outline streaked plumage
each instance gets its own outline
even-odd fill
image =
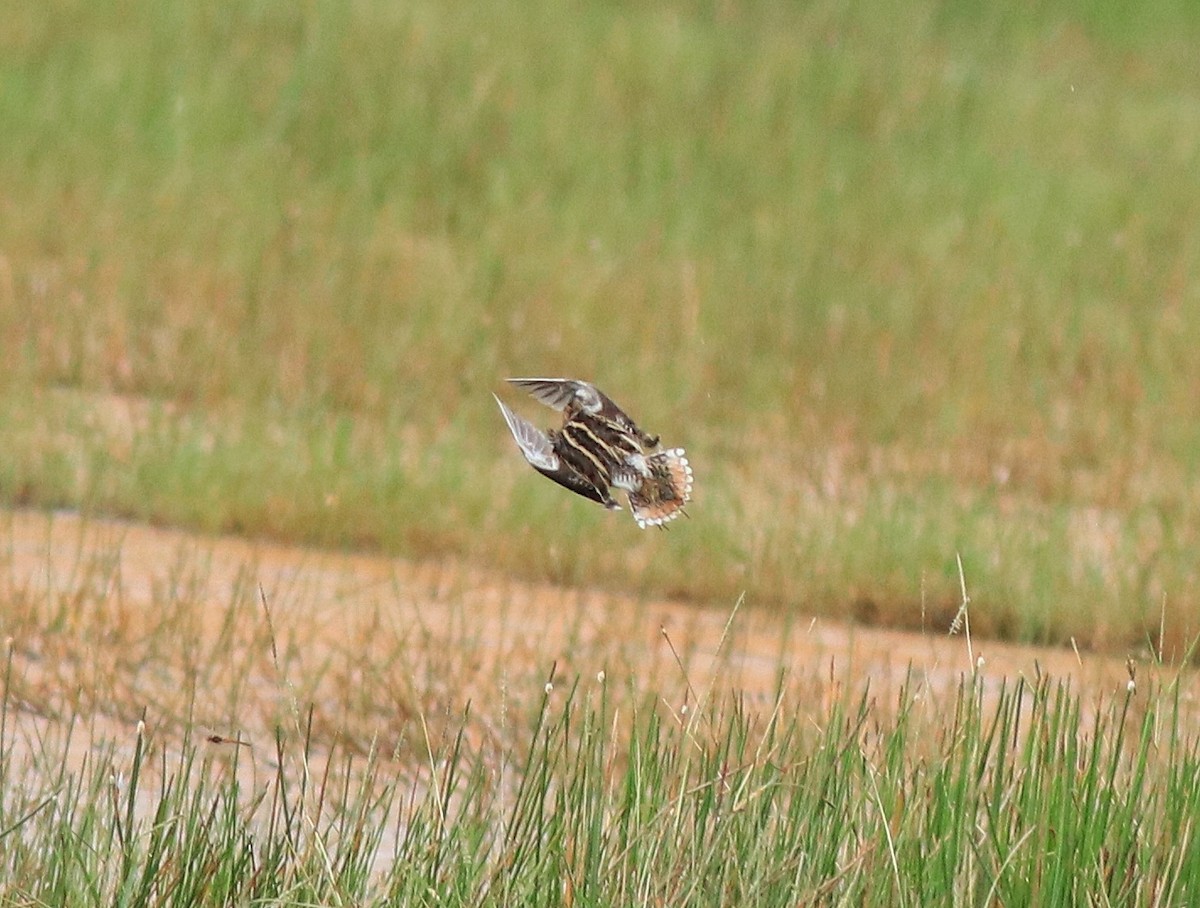
[[[640,527],[661,526],[682,514],[692,491],[693,474],[683,448],[657,450],[660,438],[644,432],[613,401],[589,383],[577,380],[537,378],[507,380],[530,393],[535,399],[564,414],[561,429],[542,431],[519,416],[495,397],[512,434],[527,461],[542,474],[582,496],[613,509],[621,509],[611,493],[614,488],[626,491],[633,515]]]

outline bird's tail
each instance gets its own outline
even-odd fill
[[[631,510],[640,527],[661,526],[684,514],[684,508],[690,499],[693,483],[693,472],[683,448],[674,448],[649,455],[646,460],[650,475],[645,478],[637,490],[628,494]]]

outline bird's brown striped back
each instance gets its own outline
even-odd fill
[[[611,423],[581,414],[567,420],[559,433],[560,445],[560,456],[595,483],[606,488],[611,484],[614,474],[625,466],[629,457],[640,453],[640,448],[635,440]]]

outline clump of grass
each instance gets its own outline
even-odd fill
[[[188,736],[178,743],[153,738],[139,724],[73,765],[58,734],[21,742],[20,721],[6,692],[0,717],[0,859],[5,897],[71,906],[118,900],[130,904],[352,902],[357,904],[530,905],[658,903],[709,905],[1050,903],[1187,904],[1200,888],[1200,844],[1193,821],[1200,806],[1200,753],[1178,679],[1087,700],[1067,683],[1046,678],[1004,684],[989,696],[979,676],[965,676],[943,700],[914,682],[885,704],[864,688],[832,701],[818,717],[802,717],[784,691],[761,712],[737,698],[715,697],[684,712],[597,678],[514,692],[509,719],[520,728],[516,747],[472,746],[461,729],[429,742],[426,758],[403,769],[381,752],[314,759],[305,734],[312,720],[279,731],[272,755]],[[248,768],[273,767],[250,783]]]

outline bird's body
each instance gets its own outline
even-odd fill
[[[563,486],[610,509],[620,509],[612,494],[613,488],[626,491],[630,507],[639,526],[660,526],[679,516],[690,497],[693,474],[683,449],[656,450],[660,439],[643,431],[609,398],[588,382],[568,379],[508,379],[511,383],[528,391],[535,399],[563,413],[562,428],[543,432],[511,411],[497,398],[501,411],[526,460],[539,472]]]

